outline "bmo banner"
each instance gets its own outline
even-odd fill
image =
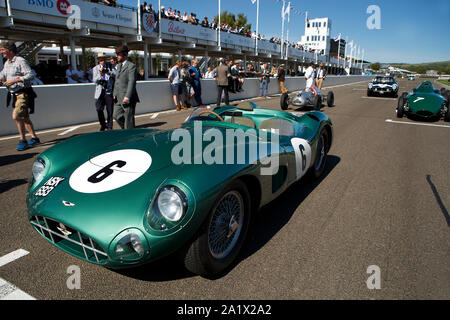
[[[137,28],[137,13],[132,11],[91,3],[81,0],[15,0],[10,2],[12,9],[44,14],[61,17],[71,18],[70,6],[75,5],[79,7],[82,21],[86,21],[114,25],[132,28]]]

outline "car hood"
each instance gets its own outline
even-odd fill
[[[27,200],[30,215],[36,214],[45,216],[69,226],[93,238],[100,243],[106,244],[123,230],[132,227],[142,227],[145,214],[156,192],[165,181],[172,176],[179,176],[178,172],[182,169],[183,165],[175,166],[171,160],[171,150],[173,145],[179,142],[170,140],[170,131],[153,131],[149,132],[138,132],[127,137],[121,136],[120,142],[110,143],[106,146],[101,146],[93,142],[97,150],[89,150],[87,155],[73,156],[71,161],[66,161],[65,166],[57,165],[64,161],[58,161],[64,154],[66,148],[70,149],[77,143],[79,139],[58,145],[59,151],[55,154],[54,150],[42,155],[51,168],[43,179],[31,187]],[[35,195],[53,177],[59,177],[64,179],[46,196]],[[105,167],[114,162],[117,164],[110,166],[111,174],[107,171],[101,172]],[[86,144],[89,140],[89,136],[81,138]],[[116,161],[122,161],[127,163],[122,165]]]
[[[430,93],[432,94],[413,94],[408,97],[410,111],[414,112],[425,111],[430,112],[434,114],[438,113],[441,110],[444,99],[440,96],[436,94]]]

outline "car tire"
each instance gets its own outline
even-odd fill
[[[368,97],[372,96],[372,91],[368,89],[367,92],[367,96],[370,96]]]
[[[195,238],[190,245],[185,253],[184,260],[185,267],[188,271],[206,278],[213,278],[222,273],[230,266],[237,256],[245,239],[247,233],[250,220],[251,210],[250,196],[246,186],[241,180],[235,180],[221,191]],[[234,212],[229,212],[228,208],[232,208]],[[225,238],[223,234],[228,234]]]
[[[316,151],[315,156],[314,163],[308,172],[308,177],[309,175],[310,180],[315,180],[319,178],[323,173],[326,165],[327,155],[329,148],[329,140],[327,128],[323,127],[320,132],[319,139],[317,143]]]
[[[334,105],[334,93],[333,91],[329,91],[327,95],[327,103],[328,107],[333,107]]]
[[[399,97],[397,106],[396,111],[397,116],[398,118],[402,118],[404,114],[404,110],[403,106],[404,104],[404,100],[405,98],[403,93],[402,96]]]
[[[288,93],[283,93],[281,96],[280,101],[280,105],[282,110],[287,110],[289,105],[289,97]]]
[[[318,94],[314,99],[313,104],[314,109],[318,111],[320,111],[322,103],[321,98],[322,97]]]

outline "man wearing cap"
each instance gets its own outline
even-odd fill
[[[16,123],[20,138],[19,144],[16,148],[17,151],[22,151],[41,142],[34,131],[33,124],[30,119],[29,114],[34,112],[34,101],[36,95],[31,87],[31,82],[33,79],[32,71],[25,59],[16,55],[17,51],[17,47],[13,41],[9,41],[0,45],[0,51],[3,57],[7,59],[0,74],[0,85],[4,85],[8,88],[7,101],[7,108],[12,101],[13,110],[12,118]],[[32,137],[28,143],[25,136],[25,128]]]
[[[107,57],[103,53],[99,53],[98,56],[99,64],[92,69],[93,81],[96,85],[95,90],[95,94],[94,96],[96,109],[100,126],[100,131],[108,130],[112,130],[112,121],[114,104],[112,99],[106,95],[106,91],[109,79],[111,74],[113,70],[106,62]],[[107,123],[106,121],[104,113],[105,106],[106,106],[107,116]]]
[[[114,118],[122,129],[129,129],[134,128],[135,124],[134,118],[136,103],[140,102],[139,99],[136,88],[137,72],[136,66],[132,62],[128,60],[128,46],[123,45],[116,47],[116,54],[118,62],[117,71],[114,86],[113,94],[115,102],[114,113]]]

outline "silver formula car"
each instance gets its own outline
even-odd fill
[[[326,95],[314,86],[314,90],[306,89],[302,90],[296,94],[290,96],[289,93],[282,93],[280,100],[280,105],[282,110],[286,110],[290,104],[291,104],[297,107],[312,106],[316,110],[320,110],[320,109],[325,101],[329,107],[334,107],[334,95],[333,91],[329,91]]]

